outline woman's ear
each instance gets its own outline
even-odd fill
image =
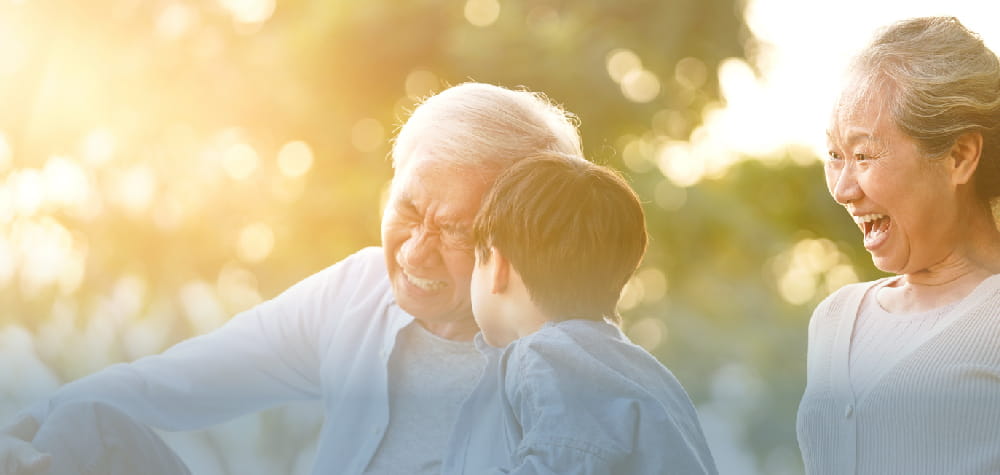
[[[983,138],[981,132],[967,132],[958,137],[951,150],[950,155],[953,160],[951,172],[953,184],[957,185],[968,184],[972,182],[972,178],[978,165],[981,156],[983,145]]]
[[[491,292],[495,294],[503,293],[508,287],[510,275],[510,262],[502,255],[498,249],[494,247],[490,247],[491,256],[490,260],[492,283]]]

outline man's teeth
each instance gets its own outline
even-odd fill
[[[867,214],[869,215],[857,216],[853,216],[854,221],[859,225],[871,222],[887,217],[886,215],[880,214]]]
[[[408,281],[415,286],[424,290],[431,291],[438,290],[448,285],[444,282],[436,280],[424,279],[416,277],[405,272],[403,273]]]

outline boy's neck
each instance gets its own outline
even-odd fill
[[[522,338],[536,332],[542,328],[547,322],[556,320],[549,315],[532,302],[521,305],[516,305],[512,308],[516,313],[512,314],[512,319],[515,323],[515,331],[518,338]]]

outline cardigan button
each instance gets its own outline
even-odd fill
[[[848,404],[845,409],[845,418],[850,418],[853,414],[854,411],[853,404]]]

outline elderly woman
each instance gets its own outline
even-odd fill
[[[67,385],[0,432],[0,473],[52,473],[133,474],[187,474],[187,466],[147,426],[168,430],[194,430],[297,399],[322,401],[325,415],[312,472],[347,474],[438,474],[459,406],[475,384],[484,364],[471,339],[479,331],[472,316],[469,284],[475,261],[470,232],[483,195],[500,172],[521,158],[542,152],[580,155],[580,141],[573,117],[538,94],[469,82],[446,90],[422,103],[401,129],[392,152],[394,171],[390,196],[382,221],[382,247],[364,249],[291,287],[288,291],[237,316],[217,331],[185,341],[162,354],[108,368]]]
[[[808,382],[798,413],[798,437],[807,473],[918,474],[1000,473],[1000,237],[991,204],[1000,193],[1000,68],[996,55],[955,18],[917,18],[889,26],[855,59],[828,131],[829,153],[825,166],[826,184],[835,201],[844,207],[863,234],[863,242],[877,268],[895,275],[874,281],[846,286],[823,301],[816,309],[809,327]]]

